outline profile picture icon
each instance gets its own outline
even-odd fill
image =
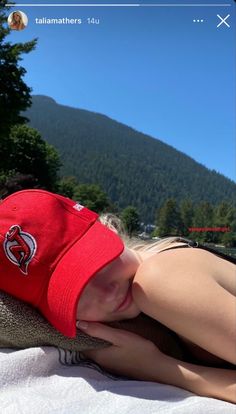
[[[28,23],[28,18],[26,14],[24,12],[20,11],[13,11],[8,17],[8,24],[10,28],[10,29],[19,31],[25,29]]]

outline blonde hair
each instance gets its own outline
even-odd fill
[[[102,224],[114,231],[121,237],[127,247],[137,251],[158,251],[162,249],[167,247],[173,243],[179,242],[184,243],[179,240],[179,236],[165,237],[157,241],[147,240],[149,241],[141,241],[136,237],[130,238],[126,232],[123,223],[119,217],[111,213],[104,213],[100,215],[99,220]]]
[[[14,11],[11,16],[11,22],[10,24],[12,27],[13,28],[15,24],[17,26],[17,30],[21,30],[25,28],[25,26],[22,14],[20,11]],[[20,19],[18,23],[15,19],[15,16],[18,16]]]

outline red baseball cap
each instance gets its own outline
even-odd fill
[[[0,289],[38,308],[50,323],[63,334],[70,337],[76,337],[76,309],[79,298],[84,288],[94,274],[120,255],[124,248],[123,242],[116,233],[106,227],[98,221],[98,214],[88,209],[76,202],[60,195],[41,190],[24,190],[15,193],[0,202]]]

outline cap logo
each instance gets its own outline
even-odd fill
[[[22,231],[20,225],[12,225],[5,236],[5,240],[3,245],[5,253],[8,259],[14,264],[19,267],[21,272],[26,275],[28,274],[27,270],[28,266],[35,254],[37,249],[37,244],[33,236],[28,233]]]
[[[80,211],[85,207],[81,205],[82,204],[76,203],[73,207],[75,210]]]

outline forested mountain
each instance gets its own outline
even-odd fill
[[[30,125],[38,130],[46,141],[56,147],[59,151],[63,165],[61,175],[72,175],[76,177],[79,183],[98,183],[116,205],[122,209],[130,204],[137,207],[141,217],[146,222],[153,222],[157,208],[161,206],[166,199],[172,197],[179,201],[189,198],[195,203],[205,200],[215,205],[223,200],[228,201],[236,200],[236,187],[235,183],[215,171],[211,171],[188,156],[159,140],[139,132],[106,116],[85,110],[73,108],[57,104],[52,98],[38,95],[33,97],[33,106],[24,114],[30,119]]]

